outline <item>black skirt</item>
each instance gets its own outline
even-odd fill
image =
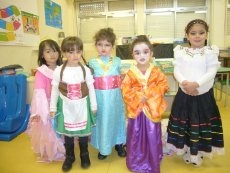
[[[213,88],[208,91],[208,92],[201,95],[195,96],[191,96],[186,94],[179,88],[174,100],[172,107],[171,114],[169,118],[168,128],[167,126],[168,137],[167,142],[173,146],[178,149],[182,149],[186,146],[190,148],[191,155],[197,155],[200,150],[207,153],[212,153],[212,147],[222,148],[224,147],[222,123],[219,110],[215,100],[214,95]]]

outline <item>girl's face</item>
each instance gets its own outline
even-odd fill
[[[137,64],[139,64],[144,65],[149,63],[151,56],[152,58],[153,53],[150,49],[147,44],[143,43],[139,43],[137,44],[133,47],[133,51],[132,54],[134,59],[136,60]]]
[[[100,56],[111,56],[113,48],[112,44],[106,40],[99,40],[96,44],[96,48],[99,55]]]
[[[198,23],[196,24],[195,24],[191,27],[189,31],[186,35],[188,40],[190,43],[192,48],[201,48],[205,46],[205,40],[206,40],[208,35],[206,30],[205,29],[204,25]]]
[[[56,63],[58,59],[59,55],[58,51],[54,51],[51,47],[46,45],[43,51],[43,56],[46,61],[47,64],[49,65],[56,64]]]
[[[83,54],[82,50],[78,50],[76,47],[73,51],[64,52],[63,55],[66,59],[67,57],[68,64],[67,62],[68,66],[78,66],[78,64],[80,61],[82,57],[82,52]]]

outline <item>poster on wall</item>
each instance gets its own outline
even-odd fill
[[[39,17],[36,15],[22,11],[21,10],[22,15],[23,31],[25,33],[37,35],[39,35]]]
[[[51,26],[53,27],[62,29],[62,17],[61,6],[50,0],[46,0],[44,1],[45,9],[44,7],[45,11],[45,17],[46,25]]]
[[[36,0],[19,0],[21,1],[7,0],[9,1],[0,0],[0,45],[13,45],[32,46],[36,46],[39,42],[39,18],[37,14],[37,7],[33,4],[36,4]]]

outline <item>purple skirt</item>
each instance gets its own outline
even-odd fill
[[[126,163],[129,170],[133,172],[144,173],[160,173],[160,163],[162,159],[163,155],[162,147],[161,132],[161,124],[160,122],[156,123],[153,122],[147,118],[143,112],[141,112],[139,116],[135,119],[131,119],[131,118],[128,119],[127,136],[127,152]]]

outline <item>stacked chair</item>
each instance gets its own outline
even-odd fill
[[[27,127],[28,122],[29,118],[29,106],[26,102],[27,94],[27,85],[26,76],[23,74],[12,74],[14,75],[1,74],[0,77],[0,140],[6,141],[10,141],[11,140],[23,132]]]

